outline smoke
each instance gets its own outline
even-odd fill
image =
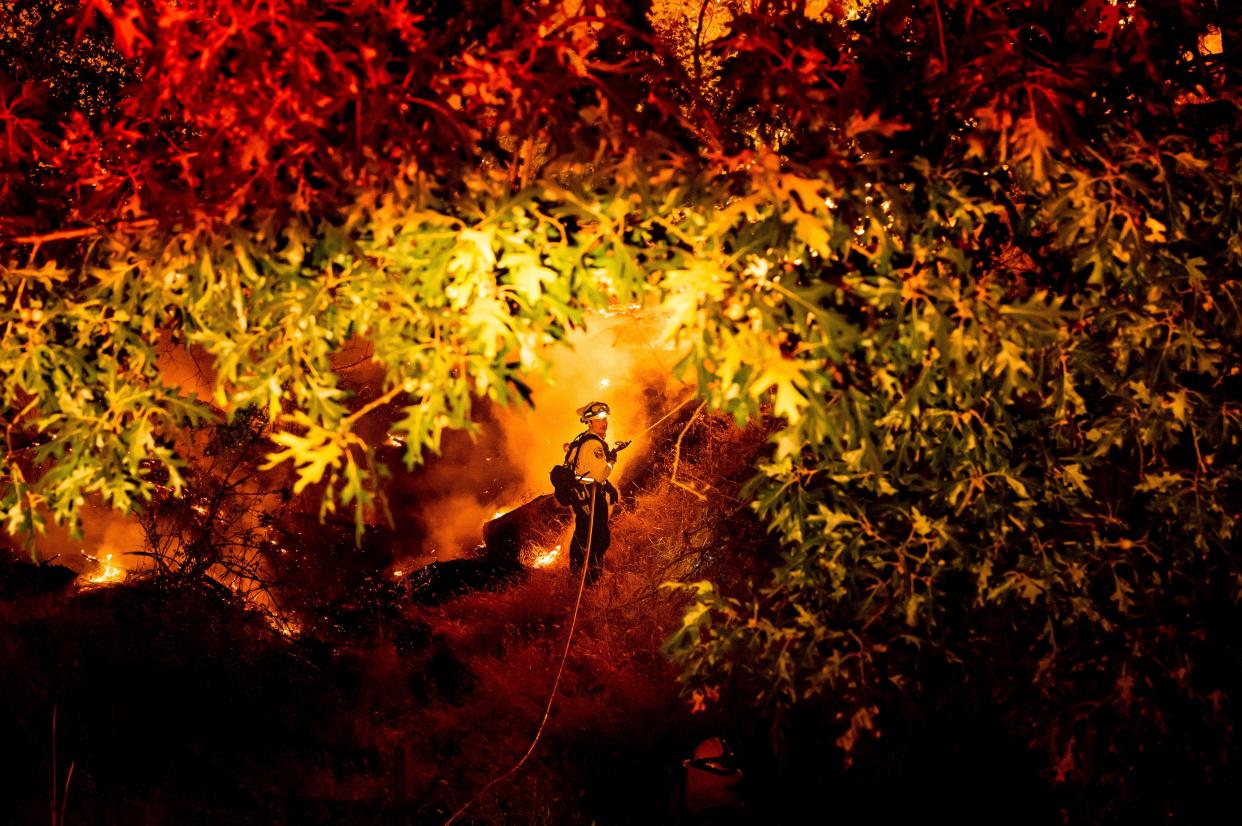
[[[621,455],[613,479],[623,483],[628,466],[641,462],[647,446],[644,431],[686,396],[687,388],[671,376],[678,352],[660,337],[665,315],[658,309],[627,308],[587,316],[585,328],[571,332],[564,342],[544,354],[550,364],[546,375],[530,377],[531,406],[518,401],[508,408],[478,399],[474,408],[475,435],[458,430],[444,434],[441,453],[411,473],[402,467],[399,448],[385,447],[383,422],[367,435],[392,473],[383,489],[395,528],[388,549],[401,567],[411,569],[431,561],[470,555],[481,542],[484,523],[551,490],[547,472],[564,458],[563,445],[584,430],[575,410],[592,401],[605,401],[611,406],[608,441],[631,440],[635,443]],[[144,549],[145,537],[137,520],[90,501],[82,509],[83,538],[74,541],[63,528],[52,526],[35,541],[42,559],[54,558],[88,578],[102,572],[108,553],[114,565],[131,571],[145,566],[145,558],[131,554]],[[170,346],[161,349],[160,366],[164,381],[202,399],[210,399],[214,376],[208,357]],[[339,367],[362,396],[375,392],[383,372],[369,358],[369,344],[353,341],[348,353],[339,354]],[[198,456],[203,445],[187,444],[189,452]]]
[[[587,329],[573,333],[564,346],[548,354],[551,367],[546,378],[533,384],[534,407],[509,408],[498,414],[505,435],[504,456],[520,472],[522,484],[505,492],[508,497],[502,502],[506,510],[550,489],[548,470],[564,459],[563,445],[585,429],[575,410],[592,401],[604,401],[611,406],[608,441],[633,440],[634,444],[620,457],[615,478],[624,479],[626,462],[639,458],[646,448],[644,431],[688,391],[673,379],[672,369],[678,357],[671,344],[660,340],[665,317],[657,310],[631,309],[589,317]]]
[[[661,311],[632,308],[588,316],[585,329],[572,332],[563,344],[544,354],[551,366],[545,376],[531,378],[532,403],[502,407],[480,399],[475,406],[476,437],[460,432],[445,434],[442,452],[413,475],[396,470],[387,490],[389,506],[404,540],[396,550],[401,566],[408,569],[435,559],[450,559],[469,553],[481,543],[483,523],[552,490],[547,472],[564,458],[563,445],[586,428],[578,420],[576,409],[594,400],[607,402],[612,410],[608,435],[609,442],[632,439],[635,443],[621,455],[614,479],[624,480],[626,462],[640,461],[646,446],[643,432],[688,392],[671,377],[677,354],[660,336],[664,320]]]
[[[157,352],[157,363],[161,380],[170,387],[175,388],[185,396],[195,398],[201,401],[211,401],[214,393],[215,372],[211,357],[198,348],[188,348],[165,339],[160,341]]]
[[[118,569],[117,573],[137,570],[150,566],[146,558],[136,554],[145,548],[145,535],[137,520],[103,505],[88,501],[80,510],[82,537],[78,539],[73,538],[65,527],[53,524],[49,518],[47,529],[34,540],[39,559],[63,565],[77,572],[84,577],[102,576],[109,568]]]

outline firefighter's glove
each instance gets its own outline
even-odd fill
[[[619,490],[610,482],[605,481],[604,485],[606,494],[611,505],[616,505],[619,500]]]
[[[612,449],[605,446],[605,452],[607,461],[611,464],[615,464],[619,452],[629,446],[632,442],[628,441],[618,441]]]

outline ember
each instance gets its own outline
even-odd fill
[[[275,614],[268,613],[264,615],[266,621],[271,628],[280,634],[287,637],[294,637],[300,635],[302,631],[302,626],[300,622]]]

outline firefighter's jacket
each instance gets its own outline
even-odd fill
[[[590,482],[603,483],[607,481],[613,467],[612,461],[609,460],[609,452],[602,440],[593,436],[587,436],[584,440],[578,453],[574,471],[578,479],[583,482]]]

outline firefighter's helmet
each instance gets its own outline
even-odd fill
[[[604,419],[608,417],[610,413],[610,408],[607,403],[600,401],[594,401],[576,410],[581,422],[586,423],[596,419]]]

